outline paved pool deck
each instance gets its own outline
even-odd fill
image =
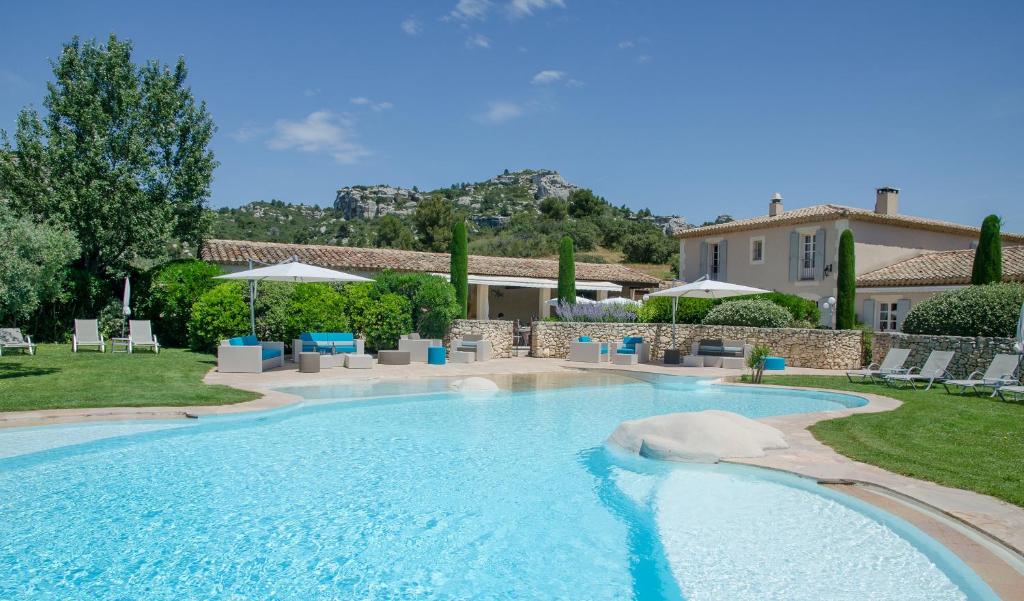
[[[766,418],[760,420],[781,430],[791,447],[772,451],[762,458],[736,460],[736,462],[795,473],[820,480],[907,519],[957,553],[1005,599],[1024,600],[1024,509],[985,495],[906,477],[844,457],[815,439],[806,428],[819,421],[859,413],[887,411],[897,408],[901,402],[882,396],[860,392],[869,404],[847,410]],[[0,428],[83,422],[170,419],[260,411],[295,404],[303,399],[274,389],[298,385],[338,384],[445,377],[491,376],[502,386],[508,386],[516,374],[553,374],[592,369],[636,374],[650,373],[719,378],[727,382],[736,379],[746,371],[714,368],[691,368],[653,364],[630,366],[568,362],[564,360],[518,357],[478,363],[437,366],[418,363],[400,366],[374,364],[373,369],[357,370],[330,368],[315,374],[300,374],[294,364],[260,374],[224,374],[212,371],[205,376],[205,382],[232,386],[262,394],[257,400],[231,405],[187,407],[159,407],[52,410],[0,413]],[[787,368],[786,374],[815,375],[841,375],[840,371]]]

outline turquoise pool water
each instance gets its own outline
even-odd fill
[[[318,599],[950,599],[985,598],[991,592],[956,558],[906,524],[811,483],[750,468],[669,464],[621,455],[601,444],[621,420],[669,412],[717,408],[757,416],[837,409],[861,402],[851,396],[715,386],[683,378],[643,382],[610,376],[583,376],[562,382],[514,378],[513,391],[484,398],[447,393],[445,381],[370,384],[361,389],[320,387],[294,390],[310,400],[305,406],[255,416],[201,419],[187,427],[141,432],[0,459],[0,599],[65,600]],[[338,403],[354,396],[377,397]]]

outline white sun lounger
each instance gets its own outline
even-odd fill
[[[948,380],[942,383],[948,392],[954,392],[957,388],[959,393],[964,394],[968,390],[976,392],[982,387],[993,387],[992,397],[996,395],[995,389],[1001,384],[1008,384],[1013,385],[1017,383],[1016,375],[1021,359],[1021,355],[1013,354],[997,354],[984,373],[977,371],[973,372],[965,379]]]
[[[1002,385],[1004,386],[998,386],[993,393],[998,395],[1003,401],[1011,400],[1006,397],[1007,392],[1016,396],[1015,400],[1024,397],[1024,386],[1018,385]]]
[[[920,368],[913,367],[905,374],[892,374],[885,376],[885,383],[891,386],[909,383],[916,390],[918,382],[927,382],[925,390],[930,389],[933,383],[946,379],[948,375],[946,370],[954,355],[954,351],[931,351],[924,365]]]
[[[0,328],[0,355],[2,355],[4,349],[19,349],[25,351],[30,355],[35,355],[35,346],[32,342],[30,336],[24,335],[19,328]]]
[[[75,331],[72,341],[73,352],[78,352],[80,347],[97,347],[100,352],[105,352],[105,341],[98,331],[98,321],[94,319],[92,320],[85,320],[75,319]]]
[[[873,363],[863,369],[847,371],[846,374],[850,382],[854,382],[853,378],[858,377],[862,381],[869,380],[873,381],[876,378],[884,378],[886,375],[902,373],[906,371],[903,366],[910,354],[910,349],[899,349],[893,348],[888,351],[881,364]]]
[[[129,344],[129,352],[133,352],[137,348],[151,348],[155,353],[159,353],[160,346],[155,335],[152,333],[151,322],[148,320],[129,320],[130,333]]]

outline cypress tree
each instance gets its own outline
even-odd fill
[[[460,312],[460,317],[464,319],[468,316],[469,287],[468,282],[468,247],[466,226],[464,220],[460,220],[453,226],[450,257],[451,263],[450,268],[451,282],[455,290],[456,299]]]
[[[853,329],[855,325],[855,302],[856,286],[854,240],[852,231],[848,229],[841,233],[839,244],[837,281],[836,328],[842,330]]]
[[[561,239],[559,257],[558,287],[557,291],[559,301],[570,303],[575,303],[576,296],[575,283],[575,266],[573,241],[568,235]]]
[[[1000,234],[1001,222],[998,216],[990,215],[984,219],[981,230],[980,237],[973,264],[971,284],[976,285],[981,285],[1000,282],[1002,278],[1002,265],[1001,238]]]

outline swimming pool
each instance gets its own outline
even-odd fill
[[[958,559],[907,524],[805,480],[750,468],[671,464],[623,455],[601,444],[621,420],[669,412],[719,408],[755,417],[844,408],[863,401],[846,395],[717,386],[679,378],[642,382],[609,374],[586,374],[570,378],[513,378],[509,391],[487,398],[448,393],[443,380],[370,383],[359,389],[324,386],[290,390],[310,399],[302,406],[252,416],[204,418],[187,426],[148,431],[0,459],[0,598],[5,599],[646,599],[980,599],[992,594]]]

